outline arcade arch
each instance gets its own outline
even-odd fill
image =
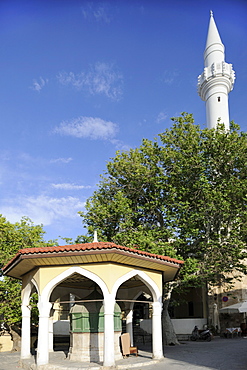
[[[103,280],[93,273],[81,267],[76,266],[69,268],[58,275],[46,284],[40,296],[39,305],[40,319],[38,337],[37,360],[37,364],[41,365],[48,362],[48,353],[53,350],[53,324],[53,316],[58,317],[61,306],[59,300],[64,303],[63,311],[63,315],[69,314],[69,307],[71,303],[70,295],[72,294],[80,298],[79,301],[82,300],[92,291],[96,288],[100,293],[103,299],[104,294],[108,293],[107,287]],[[69,330],[68,322],[65,322],[65,328],[56,328],[59,330]],[[61,301],[62,294],[67,297],[65,301]]]
[[[117,302],[121,300],[124,303],[126,320],[126,330],[130,335],[131,341],[131,345],[134,345],[133,324],[133,313],[134,305],[138,300],[137,298],[144,293],[148,295],[152,298],[150,303],[149,303],[152,307],[152,336],[153,358],[162,358],[163,354],[161,330],[162,295],[162,293],[155,282],[143,271],[135,269],[129,272],[118,279],[115,283],[113,289],[113,294]]]

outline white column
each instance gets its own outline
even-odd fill
[[[162,323],[161,319],[162,305],[160,302],[154,302],[152,305],[153,309],[152,320],[152,334],[153,354],[153,358],[155,359],[159,359],[163,358],[163,354],[162,333]]]
[[[103,365],[106,367],[116,366],[115,365],[114,340],[114,310],[115,300],[113,296],[109,294],[106,296],[104,296],[104,360]]]
[[[133,309],[130,309],[130,310],[127,316],[126,317],[126,332],[129,333],[130,337],[131,346],[133,346]]]
[[[30,348],[30,322],[31,310],[29,306],[22,304],[21,308],[22,310],[22,323],[21,342],[21,359],[26,359],[31,357]]]
[[[49,319],[51,306],[52,306],[50,302],[42,302],[38,304],[39,312],[39,321],[38,338],[37,359],[37,366],[41,365],[45,365],[49,363]]]
[[[53,317],[50,317],[49,320],[49,352],[53,352]]]

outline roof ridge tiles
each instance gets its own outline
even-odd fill
[[[136,248],[132,248],[124,246],[119,245],[112,242],[94,242],[90,243],[70,244],[69,245],[59,246],[35,247],[20,249],[12,259],[8,262],[6,266],[2,267],[4,271],[13,261],[21,255],[35,254],[39,254],[60,253],[73,251],[84,252],[84,251],[109,249],[122,250],[127,252],[145,257],[152,258],[169,262],[177,264],[182,264],[185,262],[180,260],[166,256],[152,253],[140,250]]]
[[[119,245],[113,242],[94,242],[90,243],[70,244],[69,245],[59,246],[31,248],[26,248],[19,251],[20,252],[24,254],[28,254],[34,252],[44,252],[44,250],[47,252],[51,251],[56,252],[75,250],[80,250],[85,251],[83,250],[98,249],[107,249],[112,248],[119,249],[127,251],[138,254],[144,255],[155,258],[162,259],[177,263],[185,263],[182,261],[168,256],[160,255],[140,250],[136,248],[132,248],[124,246]]]

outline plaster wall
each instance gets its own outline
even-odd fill
[[[174,319],[170,320],[172,321],[175,332],[178,335],[184,334],[188,335],[191,334],[195,326],[198,326],[198,330],[202,330],[204,325],[207,325],[207,319],[205,318],[192,318],[190,319]]]
[[[0,352],[5,352],[9,351],[8,352],[12,350],[13,346],[13,340],[12,342],[10,334],[4,333],[6,334],[1,335],[0,338]]]
[[[103,279],[107,286],[110,292],[111,292],[115,282],[121,277],[129,272],[133,271],[136,268],[132,266],[119,265],[117,264],[105,263],[107,264],[95,264],[91,265],[81,266],[89,271],[94,273]],[[138,270],[145,272],[156,284],[162,292],[162,274],[159,272],[154,272],[138,268]]]
[[[239,292],[238,297],[241,300],[247,300],[247,276],[243,276],[240,282],[236,280],[234,286],[234,290],[238,291]]]
[[[202,330],[204,325],[207,325],[207,319],[205,318],[193,318],[189,319],[173,319],[171,320],[176,334],[179,335],[190,335],[195,326],[198,326],[199,330]],[[152,320],[150,319],[141,319],[140,322],[140,327],[148,333],[152,334]]]
[[[33,270],[32,277],[34,279],[38,286],[40,286],[40,269],[38,269],[34,271]]]
[[[209,287],[208,303],[209,317],[209,325],[215,326],[216,316],[217,320],[217,324],[221,333],[223,333],[226,327],[239,327],[242,323],[246,322],[245,313],[229,313],[219,313],[219,309],[227,307],[237,303],[242,302],[247,300],[247,276],[243,274],[240,280],[235,280],[230,288],[226,286]],[[247,262],[245,259],[245,265]]]
[[[230,288],[226,286],[224,286],[210,287],[209,292],[209,300],[211,299],[217,303],[219,308],[225,307],[239,302],[247,300],[247,276],[243,274],[242,275],[240,280],[235,280],[234,279],[233,284]],[[222,301],[223,296],[227,296],[229,301],[223,302],[223,299]],[[247,261],[244,262],[247,264]]]
[[[115,282],[117,281],[117,279],[134,270],[136,267],[115,264],[109,263],[104,263],[100,264],[78,265],[78,266],[88,271],[93,273],[102,279],[105,283],[110,293],[111,292]],[[46,285],[53,279],[62,273],[70,268],[72,266],[55,266],[53,267],[40,267],[38,271],[33,274],[33,277],[36,281],[39,288],[41,294]],[[162,289],[162,272],[155,272],[147,270],[142,269],[138,269],[139,271],[143,271],[158,287],[161,293]]]
[[[72,266],[56,266],[54,267],[40,267],[39,270],[39,284],[40,292],[41,294],[43,290],[46,285],[54,278]]]

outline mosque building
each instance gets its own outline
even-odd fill
[[[213,328],[216,333],[225,333],[228,328],[237,328],[239,331],[241,326],[245,327],[245,318],[246,312],[240,312],[243,306],[243,302],[247,301],[247,292],[245,288],[247,284],[247,277],[243,275],[241,280],[236,280],[233,287],[230,290],[220,286],[214,288],[210,287],[210,291],[206,288],[191,288],[188,293],[182,295],[173,294],[174,301],[182,301],[181,305],[171,308],[170,313],[174,328],[178,338],[186,339],[195,325],[201,329],[206,326]],[[204,69],[202,74],[198,78],[198,94],[205,103],[206,109],[206,121],[208,129],[216,129],[218,124],[224,124],[224,128],[226,132],[230,130],[228,95],[233,89],[235,78],[235,73],[231,64],[225,62],[225,48],[222,42],[211,10],[206,45],[204,53]]]

